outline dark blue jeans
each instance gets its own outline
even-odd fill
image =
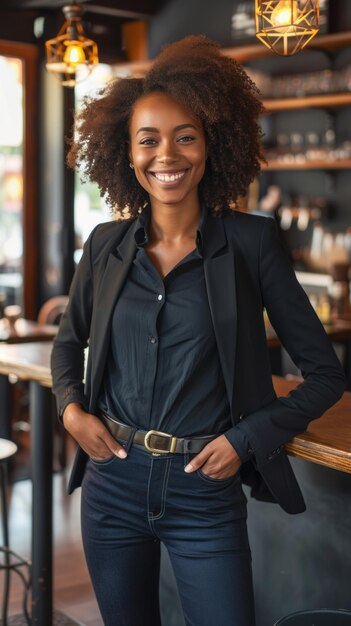
[[[251,568],[251,557],[246,528],[246,499],[243,493],[239,476],[222,480],[209,478],[199,471],[189,474],[183,472],[190,456],[179,454],[154,456],[139,446],[133,444],[125,461],[114,456],[100,463],[89,460],[82,487],[82,531],[85,553],[92,581],[105,626],[161,626],[158,595],[160,560],[160,541],[167,548],[175,575],[187,626],[255,626]]]

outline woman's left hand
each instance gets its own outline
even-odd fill
[[[188,474],[201,468],[202,472],[212,478],[219,479],[225,479],[235,475],[241,467],[241,461],[232,445],[224,435],[220,435],[204,447],[202,451],[193,458],[184,469]]]

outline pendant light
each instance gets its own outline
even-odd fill
[[[319,27],[319,0],[255,0],[256,37],[266,46],[279,55],[286,56],[294,55],[306,46],[309,41],[318,33]]]
[[[81,6],[75,5],[69,5],[62,8],[66,20],[64,24],[56,37],[45,42],[47,63],[46,64],[47,70],[59,80],[63,86],[74,87],[77,82],[87,77],[93,68],[98,62],[98,52],[96,43],[90,39],[85,35],[82,23],[82,15],[84,10]]]

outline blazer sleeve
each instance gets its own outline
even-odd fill
[[[307,296],[300,284],[280,242],[276,224],[273,219],[266,219],[261,236],[259,277],[263,302],[271,322],[281,342],[302,374],[304,381],[286,397],[279,397],[260,409],[246,415],[235,428],[245,434],[255,455],[256,463],[258,467],[270,462],[277,453],[282,449],[282,445],[306,429],[310,421],[319,417],[341,397],[346,385],[345,376],[330,341]]]
[[[93,293],[91,247],[95,229],[94,229],[85,243],[82,256],[74,276],[69,293],[69,302],[66,310],[61,320],[59,330],[54,342],[51,358],[51,368],[53,383],[52,390],[56,397],[58,412],[61,418],[66,406],[73,401],[80,404],[87,410],[88,402],[84,392],[84,376],[85,364],[84,351],[88,344],[92,311],[92,299]]]

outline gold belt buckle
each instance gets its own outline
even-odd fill
[[[151,430],[146,433],[144,440],[144,444],[146,449],[150,452],[154,454],[163,454],[174,453],[176,446],[177,438],[170,434],[155,430]],[[152,435],[165,437],[171,440],[171,444],[169,450],[164,450],[151,446],[149,442]]]

